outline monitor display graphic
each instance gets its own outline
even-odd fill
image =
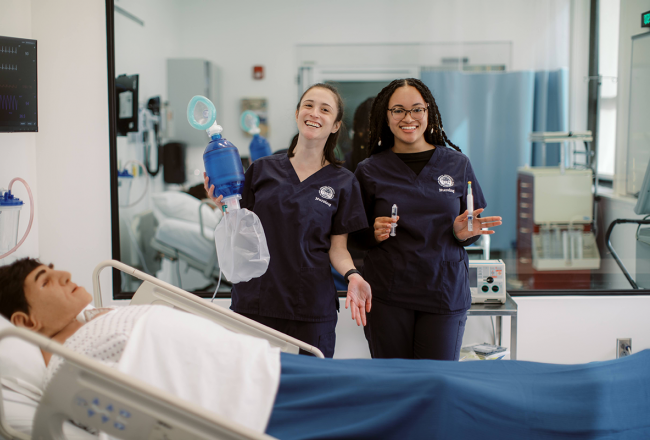
[[[0,36],[0,132],[38,132],[37,84],[37,41],[33,40]]]

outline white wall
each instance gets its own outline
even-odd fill
[[[239,2],[194,0],[184,1],[120,0],[115,3],[144,21],[144,28],[116,13],[116,65],[119,72],[140,73],[141,103],[154,94],[167,95],[163,81],[166,77],[165,59],[169,57],[203,58],[212,61],[220,70],[221,92],[218,105],[222,110],[217,121],[225,128],[224,135],[246,155],[250,138],[239,129],[240,99],[247,97],[267,98],[269,121],[269,140],[274,150],[286,148],[296,131],[293,117],[298,96],[296,79],[298,66],[296,48],[298,44],[465,42],[512,42],[511,66],[514,70],[535,69],[555,69],[569,66],[569,37],[571,17],[571,0],[552,0],[541,2],[530,0],[500,0],[488,3],[478,0],[462,0],[451,2],[440,0],[414,0],[407,9],[418,14],[419,24],[413,27],[412,14],[404,14],[403,5],[390,0],[329,1],[326,6],[295,0],[273,2],[254,0],[246,2],[245,9]],[[204,144],[188,148],[188,171],[201,167]],[[252,65],[264,65],[266,77],[260,81],[252,79]],[[128,54],[118,51],[130,43]],[[190,184],[200,180],[189,173]]]
[[[98,262],[111,257],[109,158],[105,3],[101,0],[69,0],[53,2],[46,0],[19,1],[1,0],[0,34],[38,40],[38,64],[39,132],[35,134],[0,134],[0,150],[3,158],[0,164],[1,180],[6,180],[16,174],[24,173],[36,196],[37,226],[29,240],[39,240],[20,249],[21,255],[41,258],[42,262],[53,262],[58,267],[71,271],[76,282],[91,289],[91,272]],[[12,159],[11,166],[4,158]]]
[[[570,4],[569,0],[540,1],[504,0],[488,2],[477,0],[462,0],[451,2],[440,0],[416,0],[406,5],[389,0],[328,1],[326,5],[294,0],[273,1],[253,0],[246,2],[246,10],[238,1],[184,1],[176,19],[183,30],[181,44],[184,56],[207,58],[219,66],[223,75],[221,105],[223,115],[219,121],[224,128],[224,135],[245,153],[250,140],[238,128],[240,99],[244,97],[263,97],[267,99],[270,131],[269,140],[274,150],[287,147],[296,130],[293,118],[297,101],[297,69],[296,44],[374,43],[390,43],[504,41],[512,42],[512,65],[515,70],[569,67],[569,38]],[[252,79],[252,65],[265,65],[266,78],[260,81]],[[419,18],[414,26],[414,13]]]
[[[13,178],[20,177],[27,181],[35,198],[35,203],[38,203],[38,190],[37,173],[35,161],[36,155],[36,133],[0,133],[0,188],[6,189]],[[21,0],[1,0],[0,5],[0,35],[9,37],[33,39],[32,30],[31,8],[29,3]],[[0,261],[0,265],[9,264],[17,259],[37,255],[39,251],[39,227],[38,216],[36,215],[29,235],[21,247],[14,253]],[[26,203],[21,211],[18,241],[22,238],[26,231],[29,219],[29,198],[26,190],[20,182],[16,182],[12,188],[12,192]]]

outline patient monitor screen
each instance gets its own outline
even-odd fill
[[[31,40],[19,38],[0,37],[0,132],[38,132],[37,105],[37,74],[36,51],[36,40]]]
[[[478,268],[474,267],[470,267],[469,270],[469,282],[470,288],[474,288],[477,287],[477,276],[478,276],[477,272]]]

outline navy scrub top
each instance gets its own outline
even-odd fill
[[[399,219],[395,237],[390,237],[378,245],[371,235],[372,227],[355,237],[365,239],[366,244],[374,244],[364,259],[363,277],[371,286],[374,299],[395,306],[432,313],[448,314],[461,313],[471,306],[468,272],[468,258],[464,246],[474,243],[480,236],[460,242],[453,236],[453,225],[455,218],[466,210],[467,196],[467,183],[471,180],[475,209],[486,207],[486,201],[466,155],[443,146],[437,146],[430,160],[418,175],[390,150],[375,154],[359,164],[355,174],[361,186],[368,223],[372,226],[376,217],[390,217],[392,205],[397,203]]]
[[[339,303],[330,268],[329,252],[331,245],[330,236],[350,233],[368,227],[358,182],[350,171],[344,168],[327,165],[301,182],[286,153],[258,158],[247,170],[241,206],[255,212],[260,219],[264,229],[271,258],[267,272],[259,278],[236,284],[232,290],[232,310],[239,313],[248,313],[269,317],[314,322],[321,322],[336,319]]]

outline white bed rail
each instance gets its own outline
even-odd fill
[[[115,437],[130,440],[159,438],[184,439],[270,440],[274,438],[249,429],[189,402],[181,400],[171,394],[158,389],[77,353],[43,336],[28,330],[19,328],[6,328],[0,332],[0,340],[7,337],[17,337],[65,359],[60,371],[53,378],[40,402],[34,419],[32,440],[64,440],[63,427],[64,421],[71,420]],[[10,439],[29,440],[30,437],[11,428],[1,412],[0,433]]]
[[[267,340],[273,346],[279,347],[283,352],[297,354],[300,349],[320,358],[325,358],[319,349],[290,336],[263,325],[223,307],[217,305],[118,261],[114,260],[107,260],[97,265],[93,273],[93,290],[96,307],[102,307],[101,290],[99,277],[102,270],[107,267],[112,267],[143,281],[135,293],[130,303],[131,305],[154,304],[171,306],[208,319],[234,332],[249,335]]]

